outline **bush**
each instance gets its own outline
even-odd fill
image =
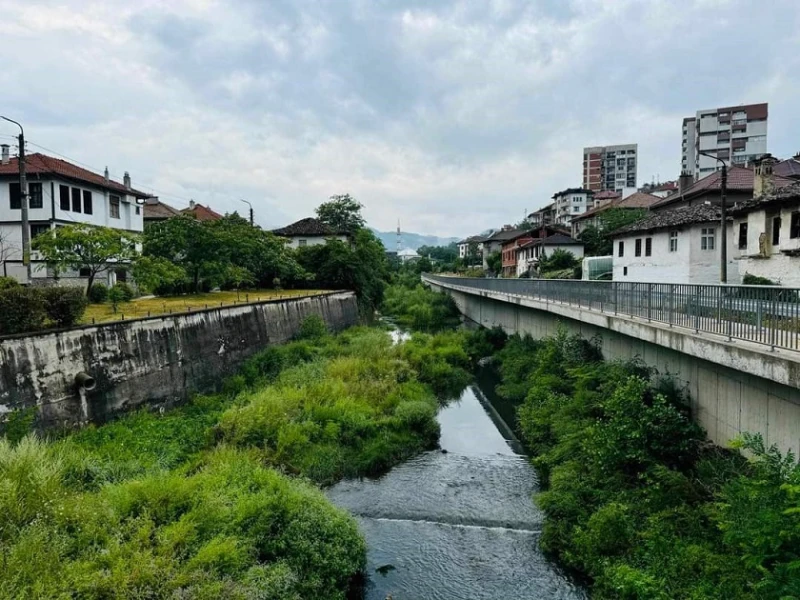
[[[41,290],[36,288],[17,286],[0,291],[0,334],[14,334],[35,331],[41,329],[46,318],[45,303]]]
[[[308,316],[302,321],[297,335],[297,339],[304,340],[319,340],[328,334],[327,325],[321,316],[314,314]]]
[[[748,273],[743,276],[742,285],[752,285],[775,286],[780,284],[768,278],[754,275]]]
[[[118,282],[113,286],[112,290],[119,290],[119,296],[122,302],[130,302],[135,296],[135,292],[132,286],[125,282]]]
[[[51,287],[42,290],[47,315],[50,320],[59,327],[68,327],[76,324],[82,318],[88,303],[88,301],[81,288]]]
[[[5,289],[20,287],[19,283],[16,279],[12,277],[8,277],[0,276],[0,291],[7,290]]]
[[[108,295],[109,291],[107,286],[101,283],[94,283],[89,290],[88,295],[89,301],[95,304],[104,303],[108,299]]]

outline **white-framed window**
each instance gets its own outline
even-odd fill
[[[701,228],[701,250],[715,250],[715,242],[716,228]]]
[[[671,231],[669,234],[669,252],[676,252],[678,248],[678,231]]]

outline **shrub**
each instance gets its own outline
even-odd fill
[[[6,289],[19,287],[20,285],[18,281],[15,278],[11,277],[0,276],[0,291],[6,290]]]
[[[94,283],[90,289],[88,293],[89,302],[97,304],[105,302],[108,298],[109,291],[107,286],[101,283]]]
[[[319,340],[328,334],[327,325],[321,316],[314,314],[307,317],[302,321],[297,335],[297,339],[304,340]]]
[[[36,288],[17,286],[0,291],[0,334],[14,334],[35,331],[41,329],[46,318],[45,303],[41,290]]]
[[[49,319],[59,327],[68,327],[76,324],[84,314],[88,301],[81,288],[51,287],[42,290],[47,315]]]
[[[751,285],[774,286],[779,285],[778,283],[768,278],[759,276],[753,275],[749,273],[745,273],[742,280],[742,285]]]
[[[118,282],[113,286],[112,290],[119,290],[119,295],[122,302],[130,302],[135,296],[135,292],[132,286],[125,282]]]

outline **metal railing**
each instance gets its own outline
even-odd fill
[[[776,348],[800,350],[800,289],[769,286],[711,285],[564,280],[467,278],[438,276],[427,274],[423,276],[432,282],[469,291],[482,290],[538,299],[548,303],[566,304],[604,313],[638,318],[707,333],[754,342]]]

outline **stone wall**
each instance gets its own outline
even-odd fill
[[[180,315],[147,318],[24,336],[12,336],[0,339],[0,421],[5,421],[15,410],[37,408],[37,422],[40,427],[68,426],[85,421],[103,422],[115,414],[144,405],[169,406],[182,401],[194,394],[217,390],[223,378],[235,372],[242,361],[269,345],[283,343],[295,336],[304,318],[315,313],[323,318],[331,330],[336,331],[358,323],[358,309],[353,292],[332,292],[328,294],[204,310]],[[76,384],[77,373],[86,373],[95,380],[95,389],[87,391]]]

